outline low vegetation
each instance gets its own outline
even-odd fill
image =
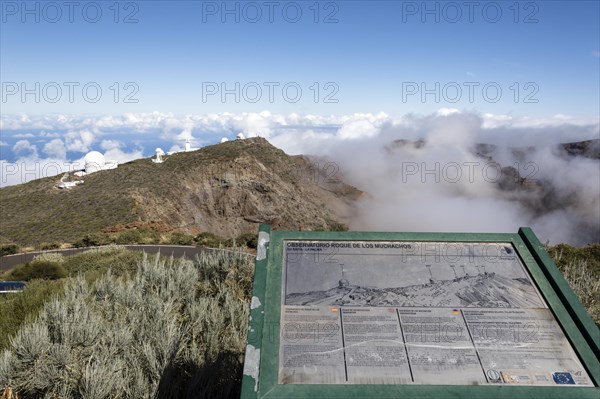
[[[548,247],[547,250],[559,268],[559,269],[564,270],[569,265],[573,263],[585,263],[584,267],[596,276],[600,276],[600,242],[582,247],[576,247],[566,244],[559,244],[555,246]]]
[[[3,244],[1,245],[0,246],[0,256],[3,256],[10,255],[18,253],[18,251],[19,247],[15,244]]]
[[[18,267],[7,273],[6,279],[16,281],[47,280],[57,280],[68,276],[63,264],[66,261],[62,255],[54,253],[48,253],[37,256],[30,262]]]
[[[63,281],[59,280],[50,281],[40,280],[35,280],[28,283],[25,290],[18,294],[0,295],[0,353],[4,350],[10,348],[10,341],[24,324],[33,321],[48,300],[53,297],[61,297],[63,289]],[[0,388],[4,386],[0,382]]]
[[[119,276],[130,275],[135,272],[137,265],[142,260],[142,254],[138,252],[126,251],[122,247],[109,246],[70,256],[65,256],[54,253],[42,254],[29,263],[18,267],[0,276],[0,280],[14,281],[19,279],[28,281],[26,288],[22,293],[0,296],[0,347],[0,351],[9,347],[10,339],[18,330],[24,322],[29,321],[38,314],[43,305],[54,295],[61,294],[65,279],[56,280],[44,277],[44,273],[36,274],[38,269],[30,264],[51,263],[53,269],[59,267],[65,273],[67,278],[72,278],[80,275],[85,277],[87,281],[93,281],[111,269],[113,274]]]
[[[549,253],[579,299],[600,328],[600,244],[594,244],[579,248],[564,244],[560,244],[556,246],[547,248]]]
[[[167,234],[160,235],[154,230],[146,228],[134,229],[127,229],[117,233],[99,233],[89,234],[74,242],[72,246],[78,248],[84,247],[101,246],[112,244],[125,245],[133,245],[137,244],[148,245],[195,245],[215,248],[224,247],[239,246],[239,245],[255,249],[257,244],[257,234],[251,233],[244,233],[232,238],[225,238],[212,233],[206,232],[194,236],[180,232],[174,232]]]
[[[55,262],[42,260],[35,260],[25,264],[15,269],[9,273],[8,278],[13,281],[26,281],[26,282],[37,279],[48,280],[55,280],[63,278],[67,276],[65,269],[61,264]]]
[[[219,236],[215,234],[209,232],[205,232],[197,235],[195,238],[197,245],[215,248],[221,247],[225,244],[226,240]]]
[[[148,397],[237,397],[239,393],[249,309],[248,305],[253,271],[252,258],[242,251],[210,251],[194,261],[185,260],[143,259],[133,274],[119,276],[110,269],[90,283],[83,273],[67,280],[62,295],[54,295],[45,304],[37,316],[24,324],[12,338],[10,348],[0,356],[0,387],[8,384],[23,397],[143,398]]]
[[[238,236],[231,242],[232,246],[241,245],[239,246],[244,246],[248,248],[256,249],[258,244],[258,236],[257,234],[249,233],[245,233],[247,234],[242,234]]]

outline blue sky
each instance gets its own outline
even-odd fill
[[[85,153],[95,150],[120,163],[154,155],[158,146],[166,152],[181,150],[187,138],[195,148],[218,143],[222,138],[234,139],[238,134],[263,137],[289,154],[319,155],[338,163],[346,181],[371,193],[354,228],[399,231],[513,231],[526,224],[553,242],[584,243],[598,237],[600,186],[598,160],[556,157],[557,144],[600,138],[600,1],[255,1],[0,1],[0,188],[81,168]],[[571,201],[563,208],[539,215],[523,208],[519,202],[499,194],[479,169],[478,180],[431,182],[395,180],[406,163],[430,170],[438,166],[480,164],[483,160],[467,150],[477,143],[498,144],[497,161],[552,184]],[[395,139],[425,139],[428,149],[418,153],[408,151],[391,154],[384,149]],[[529,164],[511,157],[513,147],[536,146]]]
[[[442,106],[478,112],[540,117],[558,114],[589,118],[599,117],[600,13],[598,1],[476,2],[470,23],[469,7],[463,2],[346,1],[321,1],[273,2],[273,23],[269,19],[269,6],[264,2],[143,1],[117,3],[113,1],[82,2],[73,11],[73,24],[69,20],[69,6],[64,2],[25,2],[30,9],[40,11],[24,15],[22,2],[2,1],[1,48],[2,114],[116,114],[158,111],[177,115],[228,112],[310,113],[319,115],[384,112],[391,115],[434,112]],[[22,102],[21,85],[34,90],[39,81],[40,102],[31,93]],[[239,103],[232,93],[221,99],[223,85],[239,95]],[[75,82],[73,100],[69,103],[67,82]],[[51,81],[62,87],[60,100],[52,104],[57,94]],[[86,99],[82,92],[82,86],[94,82]],[[103,92],[94,104],[95,86]],[[91,23],[98,9],[103,13],[96,23]],[[225,7],[240,11],[222,15]],[[434,91],[422,99],[422,88]],[[138,103],[124,102],[127,94]],[[269,84],[273,89],[273,102],[269,98]],[[299,8],[303,14],[293,23]],[[469,99],[469,84],[473,89],[473,98]],[[425,14],[423,4],[434,13]],[[282,91],[287,83],[287,98]],[[298,86],[303,95],[296,96]],[[255,19],[258,8],[262,15]]]

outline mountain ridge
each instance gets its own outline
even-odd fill
[[[345,229],[345,223],[352,217],[354,201],[365,193],[349,185],[303,156],[290,156],[270,144],[266,139],[257,137],[209,146],[194,151],[177,153],[166,157],[163,163],[157,164],[146,158],[122,164],[116,169],[97,172],[83,177],[84,183],[67,190],[56,188],[62,176],[48,177],[0,189],[0,239],[28,245],[44,242],[71,242],[85,235],[129,224],[162,226],[162,230],[180,231],[190,234],[209,232],[225,236],[257,231],[258,223],[268,223],[279,229],[333,230]],[[71,174],[64,181],[82,179]]]

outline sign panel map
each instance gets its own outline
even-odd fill
[[[279,384],[426,384],[477,385],[502,384],[558,386],[594,386],[591,380],[521,261],[511,243],[285,240],[282,273],[281,331],[279,357]]]

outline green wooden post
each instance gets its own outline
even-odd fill
[[[257,398],[257,393],[259,385],[259,371],[261,356],[261,344],[263,332],[264,309],[265,299],[265,289],[269,251],[270,234],[271,232],[270,225],[261,224],[259,228],[258,241],[255,265],[253,289],[252,296],[246,349],[243,375],[242,382],[242,398]]]
[[[519,234],[523,239],[533,257],[540,266],[547,279],[552,285],[558,297],[563,303],[568,312],[595,354],[598,359],[600,359],[600,331],[593,320],[577,297],[552,259],[531,228],[524,227],[519,229]]]

